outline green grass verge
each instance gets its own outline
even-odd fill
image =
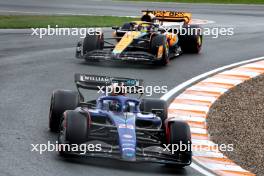
[[[68,28],[75,27],[106,27],[123,24],[124,22],[136,20],[135,18],[124,17],[102,16],[22,16],[14,15],[6,16],[8,15],[3,15],[1,16],[0,17],[0,28],[3,29],[13,29],[34,28],[44,28],[48,26],[54,27],[58,24],[58,27],[70,27]]]
[[[264,0],[129,0],[132,1],[143,1],[160,2],[170,2],[187,3],[211,3],[228,4],[264,4]]]

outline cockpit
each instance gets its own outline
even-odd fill
[[[129,99],[123,96],[114,96],[116,97],[111,97],[105,98],[101,100],[101,109],[106,111],[121,112],[129,112],[133,113],[138,111],[138,108],[139,102],[133,99]]]
[[[132,31],[148,32],[153,32],[158,31],[158,27],[159,28],[157,24],[153,24],[153,23],[138,21],[140,22],[133,22],[124,24],[121,29],[123,30]]]

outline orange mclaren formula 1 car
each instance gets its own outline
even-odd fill
[[[103,33],[91,35],[86,35],[83,41],[78,42],[76,50],[76,57],[87,61],[100,60],[138,61],[149,62],[159,65],[167,65],[170,59],[184,53],[199,53],[202,46],[202,35],[200,26],[196,25],[190,24],[191,18],[191,13],[168,11],[162,11],[144,10],[140,21],[134,21],[126,23],[121,27],[112,27],[113,31],[113,37],[109,38],[105,38]]]

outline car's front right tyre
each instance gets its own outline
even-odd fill
[[[161,66],[164,66],[168,64],[169,62],[169,54],[166,36],[164,35],[155,35],[151,38],[150,47],[151,52],[155,57],[156,55],[157,60],[153,62],[155,63],[154,64]]]
[[[50,104],[49,119],[49,125],[50,131],[54,132],[58,132],[59,130],[61,119],[64,112],[64,111],[69,110],[73,110],[78,106],[79,102],[79,96],[78,92],[69,90],[56,90],[54,91],[53,91]]]
[[[166,166],[171,166],[180,168],[191,164],[192,160],[192,150],[191,133],[189,125],[186,122],[182,121],[171,121],[173,122],[169,122],[167,126],[166,131],[167,144],[170,144],[171,146],[171,150],[172,154],[175,158],[176,159],[178,159],[182,161],[182,164],[169,164]],[[174,151],[175,147],[178,150]],[[174,147],[172,147],[173,146],[174,144]]]
[[[102,32],[100,35],[94,34],[95,35],[91,35],[87,34],[83,41],[83,53],[84,55],[89,52],[95,50],[99,50],[103,49],[104,45],[104,36]]]
[[[85,143],[88,139],[90,124],[89,114],[83,114],[78,111],[72,110],[68,110],[63,113],[63,118],[62,122],[60,126],[59,143],[60,148],[59,153],[62,156],[68,156],[69,152],[70,154],[72,149],[73,145],[78,146],[83,143]]]

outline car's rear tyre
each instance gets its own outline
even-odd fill
[[[166,118],[167,120],[168,113],[167,102],[163,100],[157,99],[142,99],[140,105],[140,110],[143,112],[147,112],[151,113],[151,112],[156,109],[160,109],[163,111],[158,115],[161,119],[163,123],[164,122]]]
[[[76,108],[78,106],[79,102],[79,96],[78,92],[74,91],[66,90],[55,90],[52,94],[50,105],[49,120],[49,125],[50,131],[54,132],[58,132],[59,130],[61,119],[64,112],[64,111],[68,110],[72,110]]]
[[[191,140],[191,134],[189,125],[186,122],[182,121],[171,121],[173,122],[169,122],[166,132],[168,133],[166,135],[167,139],[167,143],[173,145],[178,145],[178,147],[182,146],[182,147],[186,146],[186,148],[182,148],[182,150],[174,151],[173,156],[174,154],[176,158],[180,158],[184,163],[189,163],[187,164],[176,165],[178,167],[184,167],[190,164],[192,160]],[[168,166],[176,166],[172,164],[171,164],[167,165]]]
[[[200,26],[198,25],[189,25],[187,26],[183,26],[183,28],[182,30],[188,31],[192,31],[193,34],[191,34],[179,35],[179,44],[184,54],[185,53],[192,53],[197,54],[201,51],[203,39],[202,30]]]
[[[152,22],[152,19],[150,15],[146,14],[141,17],[141,21],[150,22]]]
[[[154,64],[164,66],[168,64],[169,62],[169,55],[168,51],[167,40],[165,35],[156,35],[151,38],[150,46],[151,50],[151,52],[152,54],[158,57],[159,47],[162,46],[163,46],[163,50],[162,57],[157,59],[160,59],[156,61],[155,60]]]
[[[84,39],[83,44],[83,55],[84,55],[88,52],[95,50],[98,50],[103,49],[104,45],[104,37],[103,33],[99,35],[93,34],[95,35],[88,35],[88,33]]]

